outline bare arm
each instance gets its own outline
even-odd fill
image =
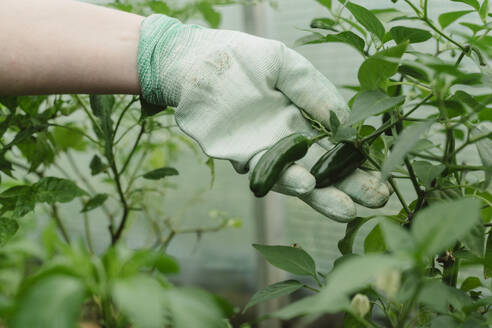
[[[0,95],[27,95],[57,93],[115,93],[138,94],[140,90],[137,72],[137,53],[141,22],[143,17],[106,8],[70,0],[0,0]]]

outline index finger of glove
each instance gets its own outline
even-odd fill
[[[283,50],[283,57],[276,86],[284,94],[296,105],[307,112],[310,116],[321,123],[326,127],[330,127],[330,112],[335,113],[340,122],[344,122],[349,116],[348,106],[333,84],[305,58],[294,50],[284,47]]]

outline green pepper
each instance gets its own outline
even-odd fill
[[[311,169],[311,173],[316,179],[316,186],[320,188],[328,186],[348,176],[366,160],[366,156],[351,143],[340,143],[322,156]]]
[[[250,180],[250,188],[257,197],[263,197],[270,191],[278,180],[283,171],[294,162],[305,156],[311,144],[311,139],[300,133],[295,133],[280,140],[275,144],[266,152],[262,156],[253,170]]]

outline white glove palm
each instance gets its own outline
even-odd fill
[[[263,152],[280,139],[297,131],[314,137],[317,133],[302,115],[299,108],[303,109],[312,117],[328,127],[330,112],[334,112],[341,122],[348,117],[348,108],[335,87],[302,56],[279,42],[260,38],[240,32],[208,29],[195,25],[185,25],[174,19],[161,15],[154,15],[146,19],[142,26],[139,54],[139,74],[143,96],[150,103],[177,107],[175,117],[180,128],[199,143],[205,153],[214,158],[230,160],[236,170],[242,174],[252,169]],[[389,196],[389,189],[375,177],[360,170],[337,185],[341,190],[334,187],[315,189],[315,180],[308,170],[330,145],[314,144],[305,159],[287,169],[274,189],[285,194],[298,196],[318,211],[335,220],[346,221],[356,216],[356,210],[351,198],[365,206],[376,207],[384,205]]]

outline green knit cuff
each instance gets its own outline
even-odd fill
[[[179,20],[163,15],[154,14],[144,19],[141,26],[140,37],[138,49],[138,71],[141,93],[146,101],[152,104],[161,105],[171,105],[173,89],[165,85],[165,79],[160,75],[162,65],[166,63],[166,59],[172,49],[167,46],[175,37],[177,31],[182,24]]]

